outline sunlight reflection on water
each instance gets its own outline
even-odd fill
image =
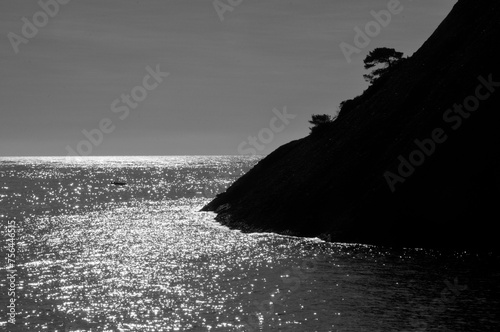
[[[1,221],[15,219],[18,223],[18,288],[20,313],[16,326],[8,326],[11,331],[367,331],[441,331],[447,328],[452,330],[485,331],[499,323],[495,315],[498,304],[498,267],[498,257],[490,254],[481,256],[469,253],[411,249],[396,250],[372,246],[325,243],[319,240],[266,234],[246,234],[225,228],[214,222],[212,213],[197,212],[213,195],[206,187],[227,185],[259,160],[240,157],[168,157],[128,158],[93,158],[75,161],[52,158],[0,159],[0,198],[2,202]],[[451,300],[441,301],[443,290],[455,281],[468,286]],[[129,185],[122,187],[113,186],[108,183],[118,176],[126,178]],[[2,273],[2,286],[6,283]]]

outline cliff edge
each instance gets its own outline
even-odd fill
[[[434,33],[417,52],[390,74],[380,79],[341,110],[337,119],[321,131],[282,146],[265,158],[202,209],[218,213],[216,219],[227,226],[245,231],[270,231],[284,234],[317,237],[336,242],[350,242],[412,247],[455,247],[490,248],[499,246],[494,225],[499,220],[500,176],[499,130],[500,94],[500,2],[492,0],[460,0]]]

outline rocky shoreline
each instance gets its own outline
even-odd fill
[[[500,108],[500,49],[496,46],[500,32],[500,3],[490,0],[479,3],[473,0],[460,0],[449,15],[419,50],[387,77],[378,81],[343,108],[335,121],[322,131],[284,145],[269,155],[202,209],[218,213],[216,219],[223,224],[246,232],[269,231],[284,234],[316,237],[337,242],[351,242],[410,247],[497,248],[495,221],[499,219],[498,203],[500,196],[499,112]]]

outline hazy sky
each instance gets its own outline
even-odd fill
[[[370,50],[382,46],[393,47],[409,56],[418,49],[450,11],[456,0],[401,0],[402,12],[392,16],[390,24],[373,37],[369,45],[347,62],[339,46],[342,41],[354,46],[355,26],[363,28],[373,18],[369,12],[387,9],[388,0],[244,0],[219,16],[212,0],[74,0],[59,6],[59,12],[52,16],[41,14],[40,4],[33,0],[0,0],[0,156],[29,155],[68,155],[67,146],[76,151],[79,143],[82,151],[90,145],[90,155],[143,155],[238,154],[238,147],[251,147],[242,143],[266,128],[264,135],[274,129],[272,141],[265,135],[262,154],[269,153],[283,143],[307,136],[311,114],[335,113],[340,102],[360,94],[367,86],[362,77],[364,73],[362,60]],[[94,144],[81,131],[99,128],[100,123],[109,132],[94,136]],[[272,120],[285,106],[288,113],[297,116],[284,125],[281,120]],[[23,16],[32,24],[34,16],[40,26],[36,34],[24,25]],[[160,71],[169,73],[169,77],[147,77],[158,66]],[[238,0],[219,0],[221,5],[237,4]],[[133,90],[137,99],[124,100]],[[57,0],[40,0],[45,4]]]

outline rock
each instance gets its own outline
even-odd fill
[[[498,205],[500,194],[498,171],[500,167],[499,138],[500,86],[500,49],[497,44],[500,33],[500,1],[460,0],[440,26],[418,51],[381,82],[372,86],[349,103],[348,112],[342,112],[325,134],[309,136],[284,145],[262,160],[203,209],[219,213],[217,219],[230,226],[248,231],[257,230],[305,236],[320,236],[331,241],[367,243],[394,246],[464,248],[499,248],[495,223],[500,220]],[[403,159],[412,163],[401,167]]]

